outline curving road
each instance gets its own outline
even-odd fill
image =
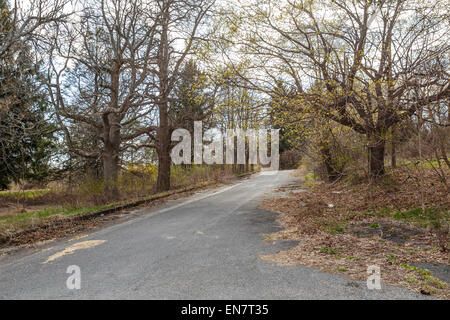
[[[261,261],[256,255],[272,253],[293,245],[288,242],[278,242],[274,245],[265,241],[263,235],[279,230],[275,214],[258,208],[260,201],[271,194],[276,188],[295,182],[290,171],[284,171],[279,173],[265,172],[245,181],[213,191],[205,192],[155,208],[142,210],[134,219],[92,233],[88,237],[70,242],[61,241],[46,250],[38,249],[29,254],[0,257],[0,299],[419,299],[423,297],[401,288],[385,287],[380,291],[369,291],[364,283],[356,283],[338,275],[327,274],[308,267],[281,267]],[[81,290],[69,290],[66,285],[68,266],[79,266],[81,273]]]

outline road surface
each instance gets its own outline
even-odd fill
[[[278,242],[275,246],[270,242],[265,241],[263,235],[278,231],[281,227],[275,222],[276,214],[258,208],[261,201],[279,187],[294,182],[293,172],[283,171],[278,173],[265,172],[254,177],[220,189],[201,193],[186,199],[174,201],[159,208],[147,209],[134,219],[94,232],[85,238],[70,242],[60,240],[47,250],[38,249],[24,256],[19,254],[0,258],[0,299],[415,299],[423,297],[404,289],[384,286],[381,291],[370,291],[364,282],[353,282],[341,276],[325,273],[309,267],[281,267],[260,260],[257,255],[273,253],[293,245],[288,242]],[[69,290],[66,283],[71,274],[66,273],[69,266],[79,266],[81,289]],[[78,247],[88,243],[87,247]]]

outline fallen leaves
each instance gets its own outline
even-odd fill
[[[403,267],[411,264],[427,262],[449,265],[449,254],[439,250],[439,241],[433,232],[406,222],[393,220],[391,216],[380,214],[384,208],[394,205],[398,207],[413,208],[420,204],[420,197],[411,195],[417,192],[415,185],[395,185],[395,192],[388,192],[392,187],[373,187],[370,193],[364,184],[353,186],[341,184],[330,185],[318,182],[307,192],[292,192],[286,197],[267,200],[262,206],[266,209],[280,214],[278,221],[285,229],[268,236],[272,240],[296,240],[300,242],[296,247],[270,255],[260,256],[261,259],[285,266],[303,265],[317,268],[326,272],[337,272],[354,280],[367,281],[367,267],[371,265],[380,266],[382,271],[382,283],[406,287],[415,291],[450,299],[449,285],[429,275]],[[436,187],[426,191],[431,195],[429,204],[448,208],[450,202],[447,194]],[[438,185],[429,178],[424,184]],[[366,214],[372,211],[377,214]],[[397,179],[401,182],[401,174]]]

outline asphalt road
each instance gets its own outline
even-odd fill
[[[85,238],[70,242],[61,241],[46,250],[38,249],[31,254],[0,258],[0,299],[418,299],[423,297],[404,289],[384,286],[380,291],[368,290],[365,282],[353,282],[341,276],[326,273],[307,267],[281,267],[259,260],[258,255],[272,253],[293,245],[288,242],[280,242],[275,245],[264,240],[263,234],[275,232],[280,229],[275,214],[258,208],[260,202],[278,187],[294,182],[291,172],[284,171],[275,174],[265,173],[233,185],[167,204],[163,207],[148,209],[136,218],[95,232]],[[81,290],[68,290],[66,281],[70,275],[65,271],[72,265],[79,266],[81,273]],[[54,256],[70,246],[95,240],[103,240],[92,247],[77,250],[69,254]]]

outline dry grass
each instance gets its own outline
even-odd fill
[[[138,172],[124,171],[119,180],[120,198],[112,203],[104,196],[102,181],[90,178],[81,177],[78,182],[74,182],[70,185],[64,186],[60,184],[56,188],[41,190],[29,190],[24,192],[16,191],[0,192],[0,235],[16,232],[40,224],[50,216],[65,216],[94,211],[109,207],[121,202],[129,203],[156,194],[154,187],[157,174],[153,171],[146,171]],[[206,182],[228,181],[234,174],[220,168],[203,166],[184,167],[173,167],[171,177],[172,190],[177,190],[185,187],[201,185]]]

